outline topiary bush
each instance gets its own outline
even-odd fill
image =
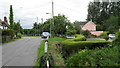
[[[73,39],[73,41],[86,41],[86,37],[84,35],[80,34],[81,35],[75,35],[76,38]]]
[[[67,58],[66,63],[66,65],[71,67],[74,66],[79,66],[77,67],[81,66],[80,67],[90,66],[94,66],[96,68],[100,68],[102,66],[115,66],[113,67],[118,66],[120,65],[119,61],[120,62],[119,56],[120,57],[119,53],[118,48],[120,49],[120,46],[115,46],[111,48],[109,47],[105,47],[100,49],[90,50],[87,49],[79,51],[78,53],[71,55],[71,57]]]

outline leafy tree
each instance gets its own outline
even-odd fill
[[[110,18],[106,20],[105,19],[105,24],[103,25],[105,25],[107,30],[111,33],[116,33],[114,32],[118,31],[119,27],[118,23],[119,25],[118,21],[118,17],[114,16],[110,16]]]
[[[76,24],[77,22],[76,20],[74,23],[74,29],[75,29],[77,34],[80,34],[81,30],[81,29],[80,25]]]
[[[92,20],[94,23],[95,21],[98,26],[99,24],[98,29],[99,30],[107,30],[106,27],[107,26],[104,26],[106,22],[104,21],[110,18],[112,16],[117,16],[118,18],[119,23],[120,21],[120,1],[117,2],[90,2],[88,8],[88,13],[87,18],[88,22],[90,20]],[[113,29],[113,27],[110,27],[110,29]],[[120,26],[120,22],[118,25]]]
[[[13,29],[14,22],[13,13],[12,5],[10,5],[10,12],[9,19],[10,25],[10,29]]]
[[[20,22],[15,23],[15,21],[13,27],[13,28],[15,32],[16,36],[18,36],[16,35],[22,31],[22,26],[21,28]]]

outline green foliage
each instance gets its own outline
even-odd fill
[[[111,43],[108,41],[81,41],[77,42],[73,41],[63,41],[61,44],[61,45],[64,50],[71,51],[82,49],[85,49],[86,47],[92,49],[90,48],[102,47],[109,46],[107,44]]]
[[[45,53],[41,56],[40,57],[40,61],[39,59],[40,65],[40,67],[45,67],[47,64],[47,59],[49,62],[50,67],[53,66],[54,66],[54,61],[52,55],[47,53]]]
[[[110,33],[114,33],[114,32],[118,31],[119,27],[118,22],[118,17],[116,16],[110,16],[106,21],[105,19],[105,24],[104,25],[108,28],[106,28]],[[107,27],[108,26],[110,27]]]
[[[82,31],[82,34],[86,37],[88,37],[90,35],[90,31],[86,30],[87,31]]]
[[[12,5],[10,5],[10,10],[9,19],[10,25],[10,29],[13,29],[14,20],[13,17],[13,12]]]
[[[84,35],[80,34],[81,35],[77,34],[74,36],[77,37],[72,40],[75,41],[86,41],[86,37]]]
[[[66,33],[66,35],[70,35],[68,36],[75,35],[76,34],[76,30],[70,30],[68,29]]]
[[[22,28],[20,24],[20,22],[15,23],[14,21],[13,29],[15,32],[16,36],[19,36],[16,34],[21,33],[22,33]]]
[[[66,65],[69,66],[82,66],[80,67],[89,66],[93,66],[97,67],[106,66],[116,66],[120,65],[119,61],[120,62],[119,56],[120,57],[118,49],[120,49],[120,46],[114,46],[116,47],[108,48],[110,47],[105,47],[101,49],[89,50],[88,49],[82,50],[75,54],[74,54],[66,60]]]
[[[14,30],[12,29],[3,29],[2,32],[2,36],[9,36],[14,37],[15,33],[14,35]]]
[[[108,34],[108,32],[106,31],[104,32],[99,36],[103,37],[101,36],[107,36]]]
[[[119,45],[120,47],[120,32],[117,32],[116,34],[116,38],[115,39],[112,43],[113,46]]]
[[[107,41],[109,38],[109,36],[103,36],[103,38]]]
[[[81,28],[79,24],[76,24],[79,22],[75,21],[74,24],[74,29],[75,29],[77,34],[80,34],[81,30]]]
[[[111,33],[114,29],[115,31],[118,30],[113,28],[117,28],[115,27],[120,26],[120,1],[116,2],[90,2],[88,8],[88,14],[87,19],[88,21],[93,20],[91,21],[96,22],[96,24],[100,26],[97,26],[97,31],[98,30],[111,30]],[[116,23],[111,21],[107,23],[109,23],[108,25],[105,25],[106,23],[105,21],[109,19],[109,21],[111,16],[119,17],[118,18],[118,20],[115,20],[113,17],[113,19],[111,18],[112,21],[114,19],[114,21],[118,21],[119,24],[114,26],[115,25],[108,27],[108,26]]]
[[[22,36],[21,32],[20,34],[19,32],[17,35],[18,38],[21,38]]]

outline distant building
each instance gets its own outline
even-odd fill
[[[0,28],[3,29],[8,29],[9,27],[8,21],[6,16],[5,18],[4,16],[4,20],[3,22],[0,18]]]
[[[91,21],[89,21],[89,22],[84,25],[83,24],[82,31],[83,31],[87,30],[91,32],[90,33],[94,35],[98,36],[102,35],[100,34],[104,32],[102,31],[96,31],[96,24],[95,24]],[[80,24],[80,26],[81,26],[81,25]]]
[[[96,26],[93,22],[89,21],[89,22],[85,24],[82,28],[83,31],[87,30],[90,31],[96,31]]]

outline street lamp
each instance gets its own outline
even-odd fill
[[[52,20],[50,19],[50,39],[52,35],[51,32],[51,26]],[[50,14],[50,18],[51,16],[52,14],[51,13],[47,13],[45,14]]]

